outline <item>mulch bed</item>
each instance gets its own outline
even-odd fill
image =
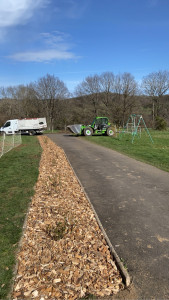
[[[115,294],[123,288],[122,279],[110,253],[109,248],[99,227],[91,207],[73,171],[66,158],[63,150],[57,146],[47,136],[39,136],[39,141],[43,150],[39,170],[39,177],[35,189],[35,193],[28,213],[26,225],[17,258],[18,262],[17,274],[15,278],[12,298],[16,300],[21,299],[37,299],[41,300],[50,299],[79,299],[91,294],[99,297],[103,297]]]

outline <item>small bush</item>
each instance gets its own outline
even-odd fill
[[[49,236],[54,240],[56,241],[62,239],[64,236],[66,229],[67,225],[66,222],[64,223],[59,222],[55,225],[57,226],[49,225],[47,226],[46,231],[46,232],[48,235]]]
[[[155,129],[158,130],[166,130],[167,128],[167,122],[161,117],[156,117],[155,125]]]

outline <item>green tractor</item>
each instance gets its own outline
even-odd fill
[[[107,117],[96,117],[93,121],[91,125],[76,124],[72,125],[68,125],[67,128],[72,132],[78,135],[81,135],[90,136],[94,134],[97,135],[102,135],[113,136],[115,132],[113,128],[111,126]]]

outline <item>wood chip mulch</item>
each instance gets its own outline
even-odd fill
[[[99,227],[91,207],[73,171],[66,158],[63,150],[57,146],[47,136],[39,136],[39,141],[43,150],[40,163],[39,172],[39,177],[35,189],[35,194],[33,198],[27,218],[27,221],[17,259],[18,263],[17,273],[15,277],[12,299],[37,299],[41,300],[50,299],[77,299],[84,298],[88,295],[94,295],[98,297],[102,297],[115,294],[123,288],[122,279],[113,260],[103,235]]]

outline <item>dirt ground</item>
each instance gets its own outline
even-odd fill
[[[62,149],[57,146],[46,136],[40,136],[38,137],[43,150],[39,170],[39,177],[35,189],[35,193],[30,206],[18,256],[17,273],[15,277],[12,299],[37,299],[41,300],[50,299],[80,299],[90,295],[94,295],[99,298],[103,297],[107,299],[112,295],[116,295],[118,300],[118,292],[124,288],[120,274],[111,256],[110,252],[103,235],[98,225],[91,207],[66,158]]]

